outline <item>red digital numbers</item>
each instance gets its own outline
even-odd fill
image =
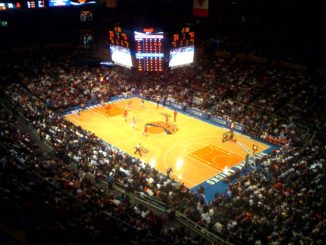
[[[186,46],[193,45],[194,43],[195,34],[193,31],[191,32],[189,27],[184,27],[180,30],[182,31],[178,34],[174,34],[173,37],[172,41],[172,45],[174,48]]]
[[[112,44],[129,48],[129,43],[127,34],[121,32],[121,27],[115,26],[113,32],[111,29],[109,32],[109,40],[110,44]]]

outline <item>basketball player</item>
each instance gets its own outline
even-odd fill
[[[126,109],[124,112],[124,115],[123,115],[125,119],[125,122],[127,122],[128,112]]]
[[[168,168],[166,174],[167,172],[167,177],[170,178],[170,176],[173,171],[171,167]]]
[[[230,122],[230,131],[231,135],[230,136],[230,140],[234,141],[235,140],[234,133],[235,123],[232,119]]]
[[[131,128],[134,129],[135,128],[135,124],[136,122],[134,116],[131,121]]]
[[[77,115],[80,116],[80,113],[83,109],[84,104],[82,103],[81,102],[80,107],[78,110]]]
[[[135,154],[138,152],[140,156],[142,156],[141,153],[140,148],[141,150],[141,143],[138,143],[135,148],[136,149],[134,153]]]
[[[159,108],[159,106],[160,98],[158,97],[156,98],[157,108]]]
[[[167,114],[165,115],[166,119],[166,124],[168,124],[169,119],[169,115]]]
[[[143,135],[147,137],[148,130],[148,126],[146,123],[144,127]]]
[[[141,108],[145,107],[144,106],[144,99],[142,99],[141,102]]]
[[[234,131],[235,125],[235,123],[232,119],[230,122],[230,131]]]
[[[177,115],[177,111],[175,109],[174,111],[174,122],[176,122]]]

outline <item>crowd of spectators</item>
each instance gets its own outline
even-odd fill
[[[76,54],[58,52],[48,55],[12,60],[14,65],[2,61],[0,82],[13,83],[5,89],[14,107],[14,112],[0,104],[0,141],[1,157],[0,162],[1,220],[0,243],[14,243],[11,238],[19,238],[19,231],[25,231],[26,239],[32,243],[76,243],[108,241],[119,244],[205,244],[204,240],[189,234],[189,230],[172,228],[167,226],[175,211],[179,211],[198,224],[234,243],[247,244],[322,244],[325,240],[325,161],[326,151],[324,142],[325,132],[325,79],[313,74],[285,69],[276,65],[275,59],[301,63],[307,61],[317,65],[325,65],[323,55],[324,45],[320,36],[306,30],[310,28],[321,34],[324,29],[315,24],[325,17],[300,18],[289,19],[287,11],[295,13],[292,5],[269,12],[273,15],[282,10],[271,22],[264,15],[269,13],[262,11],[252,15],[247,11],[215,16],[207,20],[199,19],[191,23],[196,30],[196,45],[206,55],[202,57],[196,55],[197,63],[191,67],[168,71],[161,74],[138,74],[118,68],[111,69],[76,65]],[[197,193],[192,193],[182,184],[162,175],[145,163],[131,157],[101,140],[91,133],[62,119],[62,112],[77,106],[81,107],[110,100],[112,96],[122,96],[127,93],[139,95],[151,100],[169,101],[200,110],[212,116],[235,121],[243,126],[246,134],[281,146],[269,154],[255,158],[255,168],[249,166],[251,172],[229,179],[226,193],[217,193],[213,202],[205,202],[205,190],[201,187]],[[165,204],[170,211],[169,215],[159,215],[144,206],[132,202],[127,194],[121,194],[111,188],[114,183],[123,186],[128,193],[156,198]],[[237,52],[272,58],[262,63],[253,63],[234,56]],[[36,142],[18,119],[17,113],[21,112],[29,127],[33,127],[41,142]],[[35,35],[21,35],[51,40],[47,36],[63,36],[54,28],[47,28],[49,32],[41,38],[42,32],[35,28]],[[134,14],[118,13],[120,19],[130,19],[139,25],[146,23],[145,18],[134,20]],[[209,54],[218,51],[231,52],[231,58],[219,58]],[[39,144],[48,143],[53,149],[53,155],[45,154]],[[63,23],[63,18],[56,18],[55,25],[70,31]],[[111,14],[106,18],[96,16],[102,25],[109,17],[112,21],[117,17]],[[3,222],[10,228],[3,237]],[[103,186],[103,182],[108,183],[108,188]],[[176,18],[183,18],[181,13]]]
[[[302,150],[305,140],[302,136],[306,128],[320,129],[325,122],[316,112],[323,109],[317,103],[324,100],[323,89],[317,89],[311,77],[304,74],[284,70],[268,65],[249,64],[241,60],[235,59],[228,60],[220,59],[207,63],[203,60],[199,65],[190,69],[185,68],[160,75],[139,75],[129,74],[118,69],[107,70],[100,68],[75,67],[71,57],[66,57],[61,63],[54,59],[50,61],[44,57],[43,63],[35,65],[34,69],[24,73],[24,66],[20,67],[22,83],[10,85],[5,92],[22,112],[28,123],[34,127],[40,138],[51,145],[56,151],[56,158],[43,159],[39,162],[34,159],[32,169],[37,168],[42,176],[46,176],[75,198],[85,203],[93,203],[101,209],[107,210],[131,226],[141,230],[158,227],[152,230],[154,236],[161,236],[166,240],[173,230],[161,227],[167,217],[158,217],[145,208],[132,205],[126,196],[108,193],[87,178],[94,175],[95,182],[106,181],[110,184],[119,182],[127,191],[157,198],[168,206],[172,211],[179,210],[186,214],[190,219],[227,238],[241,243],[262,244],[295,244],[299,242],[316,243],[320,244],[325,236],[325,214],[321,207],[324,205],[325,181],[324,166],[325,146],[316,139]],[[213,202],[205,204],[203,188],[197,193],[192,193],[182,184],[162,175],[145,163],[131,157],[99,139],[91,133],[64,120],[60,114],[63,110],[77,105],[82,107],[90,103],[97,103],[107,100],[112,96],[121,96],[125,93],[133,93],[155,101],[157,97],[202,110],[212,115],[235,120],[244,126],[246,133],[258,138],[264,138],[279,144],[281,148],[266,156],[256,159],[256,168],[250,173],[231,182],[226,193],[217,195]],[[175,233],[172,243],[181,238],[180,233]],[[296,105],[303,98],[304,104]],[[24,134],[17,134],[25,140]],[[298,122],[306,125],[298,127]],[[190,241],[192,237],[183,236]]]
[[[1,150],[4,154],[1,159],[1,171],[2,213],[6,226],[13,230],[13,238],[25,241],[40,243],[46,243],[69,242],[78,243],[87,241],[92,242],[108,240],[121,244],[197,244],[201,241],[183,228],[165,226],[169,219],[167,215],[154,213],[143,205],[131,202],[128,195],[114,191],[112,187],[101,184],[99,173],[105,173],[106,169],[94,168],[94,172],[89,172],[83,162],[77,161],[71,164],[71,158],[64,162],[65,156],[60,157],[61,153],[59,149],[57,154],[45,154],[34,141],[28,132],[23,131],[15,114],[21,112],[19,107],[15,113],[9,109],[1,107]],[[118,167],[121,160],[119,154],[115,160],[116,151],[105,149],[112,154],[110,159],[122,173],[124,168]],[[25,236],[20,239],[16,231],[23,231]],[[92,148],[96,153],[96,144]],[[12,205],[18,202],[22,205]],[[89,144],[93,141],[90,136]],[[106,180],[109,182],[110,174]]]
[[[244,243],[255,244],[296,244],[300,243],[311,244],[321,244],[325,238],[325,212],[321,210],[325,202],[324,196],[325,188],[325,160],[322,156],[325,150],[324,146],[318,144],[314,146],[307,147],[303,153],[288,145],[284,146],[267,156],[256,160],[257,169],[251,174],[240,177],[236,182],[230,184],[225,195],[217,195],[214,201],[209,205],[195,209],[185,210],[189,217],[197,217],[198,221],[209,225],[211,229],[215,230],[229,236],[236,238]]]
[[[224,59],[213,57],[203,60],[190,69],[181,69],[165,73],[160,76],[125,74],[108,71],[102,68],[92,68],[78,67],[73,63],[74,57],[62,57],[54,62],[45,59],[34,70],[28,62],[28,70],[35,71],[23,75],[24,84],[36,95],[42,99],[51,109],[65,109],[78,105],[82,107],[89,103],[97,103],[108,100],[112,96],[126,92],[142,95],[149,99],[156,100],[157,95],[166,100],[179,103],[188,106],[199,108],[211,114],[236,121],[244,125],[248,131],[255,130],[255,136],[279,134],[284,135],[292,130],[283,128],[285,124],[298,125],[306,124],[319,130],[323,130],[325,125],[325,118],[323,107],[325,100],[323,79],[319,77],[313,77],[300,72],[282,69],[268,64],[254,64],[238,58]],[[268,129],[277,129],[274,133],[270,131],[266,132],[266,123]],[[270,122],[270,114],[278,115]],[[265,123],[261,124],[262,119]]]

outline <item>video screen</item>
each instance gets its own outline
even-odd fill
[[[130,49],[124,47],[113,45],[111,44],[110,46],[111,58],[113,62],[120,65],[125,67],[130,68],[132,67],[132,59],[130,51]]]
[[[13,9],[18,9],[22,7],[22,3],[20,2],[12,1],[2,0],[4,1],[0,1],[0,11],[8,10]]]
[[[70,0],[70,5],[75,6],[80,6],[88,4],[96,4],[96,0]]]
[[[172,49],[170,51],[169,67],[173,68],[174,67],[178,67],[188,65],[192,63],[193,63],[194,57],[194,45],[190,45],[192,46],[188,46]]]
[[[70,6],[71,2],[70,4],[70,0],[49,0],[49,7],[53,7],[66,6]]]

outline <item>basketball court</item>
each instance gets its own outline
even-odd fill
[[[76,125],[80,126],[86,130],[92,132],[104,141],[118,148],[132,156],[136,157],[148,163],[165,175],[168,168],[172,168],[172,173],[170,176],[176,180],[183,182],[189,188],[194,187],[212,177],[217,175],[226,169],[230,169],[245,159],[249,149],[255,144],[258,148],[257,153],[262,152],[271,146],[252,139],[239,133],[235,133],[236,141],[229,141],[222,143],[222,136],[230,129],[223,128],[179,112],[174,123],[174,111],[161,105],[157,108],[156,103],[144,101],[143,106],[140,98],[131,98],[114,101],[109,104],[94,106],[84,110],[79,113],[73,112],[65,116],[65,119]],[[139,142],[141,145],[141,154],[135,153],[135,147]],[[147,137],[144,133],[144,128],[147,123]],[[124,116],[127,110],[127,117]]]

